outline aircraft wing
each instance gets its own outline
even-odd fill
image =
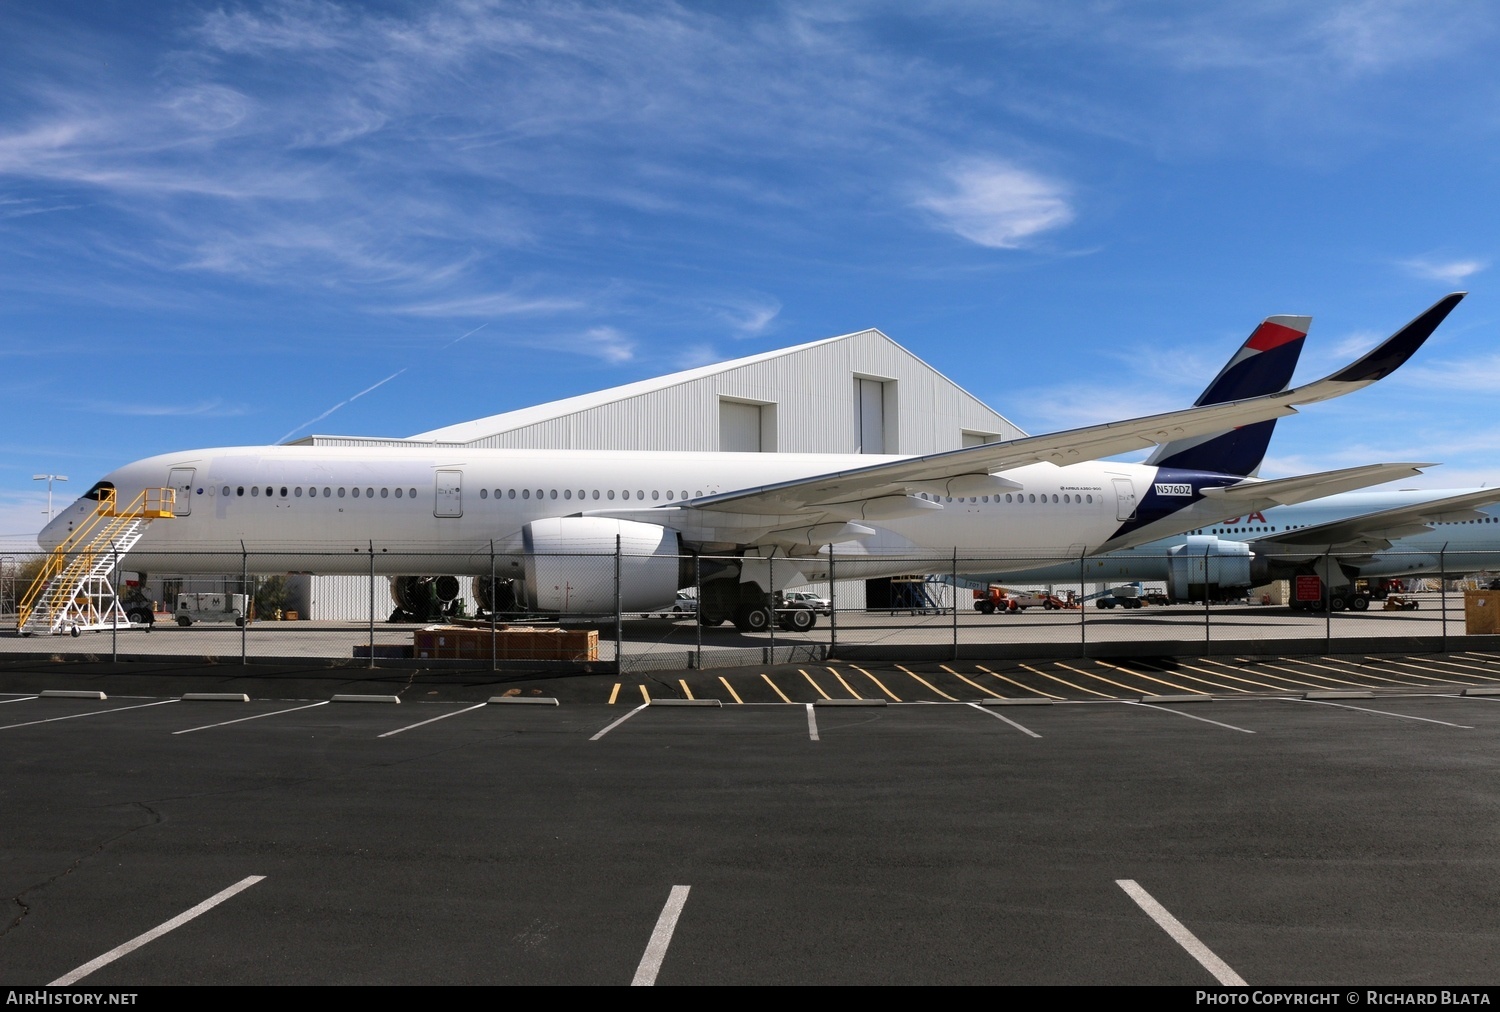
[[[950,487],[949,494],[973,494],[988,481],[990,490],[1005,488],[1004,480],[990,477],[997,472],[1041,461],[1064,465],[1102,458],[1175,440],[1297,413],[1298,406],[1338,397],[1374,383],[1394,371],[1414,353],[1467,293],[1453,293],[1443,298],[1358,361],[1320,380],[1278,393],[932,454],[700,498],[689,502],[688,508],[806,518],[816,515],[843,520],[878,520],[913,515],[936,505],[909,495],[909,489]]]
[[[1251,541],[1252,549],[1258,554],[1297,554],[1313,550],[1378,551],[1389,548],[1394,539],[1430,531],[1434,522],[1452,522],[1479,518],[1478,507],[1500,502],[1500,488],[1486,488],[1406,506],[1397,507],[1269,535]]]

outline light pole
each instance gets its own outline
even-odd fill
[[[48,482],[48,505],[46,511],[49,523],[53,516],[53,506],[52,497],[53,483],[56,481],[65,481],[69,480],[67,476],[51,474],[38,474],[33,476],[33,480],[44,480]]]

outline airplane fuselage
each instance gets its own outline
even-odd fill
[[[132,569],[187,573],[290,572],[403,574],[421,572],[485,575],[521,551],[520,531],[545,518],[599,515],[625,516],[682,532],[689,547],[715,550],[714,517],[733,513],[733,503],[702,510],[688,505],[707,496],[901,459],[864,455],[568,451],[424,447],[272,447],[212,448],[152,457],[122,467],[104,477],[124,505],[144,488],[174,487],[177,516],[154,522],[130,556]],[[1199,489],[1241,481],[1234,477],[1096,461],[1067,466],[1037,464],[1002,472],[1005,491],[959,497],[941,494],[941,487],[908,489],[913,515],[868,520],[852,517],[874,533],[834,546],[841,561],[872,574],[902,560],[958,553],[972,571],[976,552],[987,557],[981,568],[1071,557],[1149,538],[1163,523],[1177,530],[1208,519]],[[56,545],[98,504],[85,496],[60,514],[38,537],[44,548]],[[798,564],[809,580],[827,572],[815,545]],[[764,516],[764,527],[774,530],[783,519]],[[785,526],[807,522],[787,516]]]

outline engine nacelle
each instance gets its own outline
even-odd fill
[[[558,615],[614,614],[617,604],[616,555],[619,549],[618,604],[624,612],[648,612],[672,607],[678,589],[692,582],[691,562],[681,553],[679,532],[657,525],[599,517],[562,517],[537,520],[524,527],[524,602],[534,611]]]
[[[390,621],[435,621],[441,619],[452,610],[452,606],[459,596],[461,588],[458,578],[450,575],[432,576],[395,576],[390,578],[391,596],[397,607]]]
[[[1224,540],[1208,535],[1188,536],[1185,543],[1168,550],[1168,596],[1180,601],[1209,598],[1225,590],[1252,587],[1252,554],[1247,543]]]

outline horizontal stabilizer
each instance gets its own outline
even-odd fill
[[[1384,463],[1263,481],[1248,481],[1225,487],[1203,489],[1204,497],[1222,501],[1242,511],[1246,502],[1265,503],[1256,510],[1279,505],[1290,505],[1418,475],[1422,468],[1436,466],[1430,463]]]

